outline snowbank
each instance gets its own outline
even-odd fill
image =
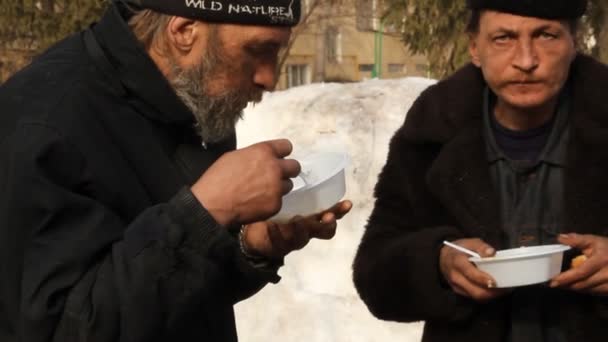
[[[397,80],[374,80],[349,84],[315,84],[267,94],[262,102],[246,109],[245,120],[237,126],[239,146],[246,146],[259,141],[277,138],[289,138],[295,147],[293,156],[297,158],[316,151],[339,151],[348,153],[353,161],[347,171],[347,197],[355,203],[354,210],[339,224],[337,236],[331,241],[314,241],[304,249],[287,257],[285,266],[281,270],[282,281],[277,285],[269,285],[258,295],[236,306],[239,335],[241,342],[306,341],[317,342],[420,341],[422,324],[398,324],[379,321],[372,316],[360,300],[352,283],[351,265],[373,203],[373,190],[378,174],[385,163],[389,141],[395,131],[403,122],[406,112],[420,93],[435,81],[422,78],[406,78]]]

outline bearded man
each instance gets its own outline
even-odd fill
[[[472,15],[468,26],[472,63],[422,93],[391,141],[389,156],[376,187],[376,202],[354,263],[354,280],[360,295],[372,313],[382,319],[405,322],[425,321],[423,341],[587,342],[605,341],[608,334],[608,180],[608,109],[604,93],[608,86],[608,67],[576,51],[577,25],[586,8],[586,0],[467,0]],[[580,266],[571,270],[567,255],[564,272],[547,283],[509,289],[498,288],[494,278],[476,268],[467,255],[442,244],[444,240],[452,241],[488,257],[500,249],[561,243],[572,247],[573,254],[584,254],[588,259]]]
[[[232,304],[251,296],[269,282],[278,282],[277,272],[285,255],[306,245],[311,238],[330,239],[335,233],[336,221],[348,212],[352,204],[346,200],[319,214],[281,224],[266,221],[280,209],[282,196],[292,188],[291,178],[300,172],[298,161],[286,159],[293,148],[288,140],[267,141],[236,151],[235,125],[248,101],[260,101],[263,91],[274,89],[278,52],[287,42],[300,14],[300,1],[288,0],[255,1],[245,0],[214,1],[131,0],[113,3],[98,24],[57,44],[0,88],[0,292],[0,341],[237,341]]]

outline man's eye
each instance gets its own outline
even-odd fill
[[[257,57],[262,58],[272,56],[277,54],[278,52],[279,47],[269,46],[259,46],[255,45],[257,46],[249,46],[245,48],[248,54],[253,57]]]
[[[497,43],[504,43],[510,40],[510,36],[506,35],[501,35],[493,38],[493,41]]]
[[[541,32],[539,36],[540,38],[548,40],[552,40],[557,38],[557,36],[553,34],[546,32]]]
[[[262,49],[258,47],[247,47],[246,50],[249,54],[253,56],[257,56],[263,53],[263,49]]]

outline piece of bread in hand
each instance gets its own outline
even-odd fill
[[[580,255],[571,260],[571,268],[575,268],[579,266],[584,263],[587,259],[588,258],[584,255]]]

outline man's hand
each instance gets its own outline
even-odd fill
[[[225,226],[234,223],[246,223],[264,220],[277,213],[281,206],[282,196],[286,194],[294,187],[290,178],[296,177],[300,172],[300,164],[294,160],[282,159],[292,153],[292,144],[287,140],[275,140],[256,144],[246,148],[227,153],[217,160],[191,188],[192,192],[218,223]]]
[[[567,234],[559,236],[558,241],[563,244],[568,245],[581,251],[588,259],[579,266],[564,272],[554,278],[549,285],[552,287],[558,287],[591,294],[604,296],[608,295],[608,238],[594,235]]]
[[[351,201],[344,201],[337,204],[331,208],[321,213],[306,217],[295,217],[287,223],[281,224],[269,221],[254,223],[247,226],[244,232],[243,240],[246,250],[249,254],[263,256],[269,258],[280,258],[288,254],[293,251],[301,249],[313,238],[328,240],[332,238],[335,234],[338,220],[348,213],[352,207]]]
[[[471,298],[479,302],[484,302],[500,296],[506,292],[505,290],[495,289],[495,280],[489,275],[481,271],[473,264],[468,260],[469,256],[455,249],[448,246],[443,246],[440,252],[440,269],[445,279],[451,287],[453,291],[460,295]],[[452,242],[456,244],[474,251],[484,257],[490,257],[495,255],[495,249],[480,239],[462,239]]]

